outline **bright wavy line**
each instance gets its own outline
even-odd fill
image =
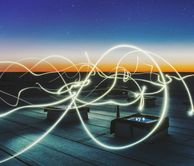
[[[11,104],[7,102],[7,101],[0,97],[2,100],[3,101],[8,105],[13,107],[18,105],[18,104],[20,100],[27,103],[28,102],[22,99],[20,99],[20,97],[22,93],[23,92],[30,89],[40,89],[37,87],[27,87],[29,88],[25,88],[21,90],[20,90],[17,96],[13,95],[12,95],[1,90],[0,91],[0,92],[5,94],[14,98],[16,98],[16,100],[15,104]]]
[[[165,100],[164,100],[162,112],[158,122],[152,130],[145,136],[139,140],[133,143],[123,146],[113,146],[105,144],[101,142],[96,138],[94,137],[85,124],[77,108],[76,109],[81,122],[85,130],[88,135],[94,142],[103,147],[108,149],[117,150],[125,149],[136,145],[140,143],[145,140],[154,133],[161,124],[164,119],[167,112],[168,102],[168,96],[167,85],[164,90],[164,94]],[[164,82],[165,85],[165,77],[164,77],[162,72],[159,66],[153,58],[146,52],[137,47],[129,45],[119,45],[112,48],[105,52],[98,62],[100,61],[102,57],[103,57],[113,50],[120,48],[132,48],[137,49],[141,51],[151,59],[158,69]],[[75,105],[76,107],[76,103],[74,103]]]
[[[40,107],[38,108],[43,107],[52,106],[56,105],[61,104],[66,101],[67,101],[73,97],[75,95],[71,95],[63,99],[56,102],[49,103],[45,104],[29,105],[20,107],[18,107],[7,112],[3,113],[0,114],[0,118],[4,117],[15,112],[20,109],[28,108],[32,108],[36,107],[34,108]]]
[[[156,57],[162,60],[170,66],[171,66],[178,76],[177,80],[181,80],[185,87],[191,104],[191,111],[189,113],[193,113],[193,108],[192,97],[184,79],[189,77],[188,76],[182,77],[180,75],[173,66],[160,56],[147,51],[143,50],[138,47],[131,45],[118,45],[107,50],[104,54],[102,54],[96,63],[92,63],[86,51],[85,54],[87,58],[88,64],[84,63],[81,64],[81,66],[78,70],[78,64],[75,64],[70,60],[62,56],[50,56],[43,59],[38,62],[30,69],[23,65],[17,62],[7,61],[0,62],[0,63],[8,63],[18,65],[24,68],[29,72],[35,76],[40,76],[50,74],[49,72],[40,74],[37,74],[31,71],[35,67],[43,62],[47,63],[56,71],[63,82],[65,84],[55,91],[51,91],[45,88],[41,84],[37,83],[40,89],[50,94],[57,95],[61,95],[65,93],[69,93],[69,95],[61,100],[54,102],[43,104],[37,104],[24,106],[13,109],[5,113],[0,114],[0,117],[4,117],[21,109],[54,106],[62,103],[66,101],[71,100],[67,108],[51,127],[47,130],[38,138],[33,142],[12,156],[6,158],[0,161],[2,163],[7,161],[24,153],[30,149],[46,137],[60,122],[65,116],[68,112],[70,108],[76,109],[78,116],[85,131],[88,135],[94,142],[100,146],[108,149],[117,150],[125,149],[136,145],[142,142],[151,136],[158,128],[162,123],[167,113],[168,109],[168,103],[169,99],[168,92],[168,84],[171,83],[173,77],[176,79],[176,77],[164,75],[156,60],[152,57]],[[139,107],[139,111],[143,111],[144,105],[144,100],[145,96],[154,95],[162,92],[164,92],[164,99],[162,105],[161,111],[161,115],[158,122],[150,132],[140,139],[132,143],[121,146],[115,146],[106,144],[100,141],[96,138],[94,136],[87,127],[82,118],[79,112],[78,108],[85,106],[93,105],[97,105],[110,104],[124,106],[133,104],[140,100]],[[123,59],[131,54],[139,52],[149,58],[156,67],[159,73],[159,74],[154,73],[158,78],[157,82],[151,81],[151,77],[153,65],[146,64],[151,67],[150,76],[150,80],[141,79],[137,79],[132,78],[132,74],[134,76],[139,64],[139,59],[137,56],[137,62],[135,72],[131,74],[126,68],[120,66]],[[124,82],[133,81],[138,88],[139,92],[133,92],[131,93],[136,94],[134,100],[130,102],[124,103],[119,102],[112,100],[105,101],[99,102],[104,97],[113,90],[118,80],[122,80]],[[108,90],[98,97],[90,102],[86,102],[78,98],[80,94],[85,86],[86,88],[91,82],[89,77],[94,76],[97,74],[105,80],[110,79],[113,81]],[[64,59],[72,64],[75,68],[79,77],[79,81],[75,81],[67,84],[62,75],[54,66],[46,61],[47,59],[52,58],[60,58]],[[97,66],[103,59],[105,57],[114,51],[118,49],[122,49],[124,48],[133,49],[133,51],[128,52],[121,57],[118,62],[114,70],[115,73],[109,76],[100,70]],[[158,90],[153,92],[146,92],[146,86],[140,86],[138,82],[143,82],[148,83],[155,86],[162,87]],[[84,67],[86,66],[91,71],[87,74],[85,79],[81,81],[80,68]],[[16,98],[18,99],[16,103],[20,100],[20,94],[24,91],[30,87],[21,90]],[[122,68],[123,74],[119,73]],[[81,105],[77,105],[77,102],[81,103]],[[96,88],[102,84],[99,83]],[[78,88],[76,92],[74,88]],[[168,78],[168,80],[165,79]]]
[[[180,80],[180,82],[181,80],[186,90],[190,103],[191,108],[188,112],[189,117],[190,116],[193,116],[194,114],[194,109],[192,96],[186,83],[184,80],[184,79],[173,66],[174,65],[172,65],[166,60],[158,55],[154,53],[150,52],[151,54],[160,58],[161,59],[173,69],[178,76]]]

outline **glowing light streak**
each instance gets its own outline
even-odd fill
[[[62,95],[67,94],[64,98],[57,101],[43,104],[34,104],[23,106],[17,107],[6,112],[0,114],[0,118],[7,116],[21,109],[34,108],[39,108],[58,105],[70,100],[70,102],[66,109],[53,125],[48,128],[41,136],[29,145],[12,156],[8,157],[4,159],[0,160],[0,164],[1,163],[8,161],[11,159],[24,153],[30,149],[46,137],[60,122],[65,116],[68,112],[70,108],[76,109],[78,116],[83,127],[85,131],[92,140],[97,144],[102,147],[113,150],[119,150],[128,148],[136,145],[144,141],[152,135],[158,128],[162,123],[167,113],[168,109],[168,103],[169,99],[168,92],[168,85],[172,82],[172,78],[182,82],[187,92],[191,107],[191,110],[188,111],[189,116],[194,115],[194,111],[193,106],[192,97],[188,87],[183,79],[185,79],[194,75],[191,75],[182,77],[172,65],[163,58],[151,52],[143,50],[138,47],[131,45],[118,45],[107,50],[104,54],[102,54],[96,63],[92,63],[87,52],[85,53],[88,63],[75,64],[67,58],[59,55],[55,55],[49,56],[39,61],[33,66],[29,68],[22,64],[18,62],[8,61],[1,61],[0,64],[10,64],[5,70],[5,71],[9,69],[12,65],[16,65],[21,67],[25,69],[34,76],[38,76],[38,77],[54,73],[59,74],[55,79],[51,80],[54,81],[60,77],[64,85],[57,89],[52,91],[47,89],[39,83],[35,83],[39,86],[37,87],[27,87],[20,90],[17,96],[14,96],[3,91],[0,91],[0,93],[4,93],[13,97],[16,98],[16,103],[10,106],[17,106],[19,102],[21,94],[25,91],[33,88],[37,88],[49,94],[56,95]],[[101,106],[107,104],[117,105],[122,106],[128,106],[139,102],[138,110],[142,112],[144,109],[145,101],[145,97],[161,93],[162,91],[164,95],[164,98],[161,109],[161,114],[158,123],[154,127],[148,134],[136,141],[132,143],[121,146],[117,146],[111,145],[106,144],[97,139],[90,131],[84,122],[80,114],[78,109],[81,107],[94,105],[97,106]],[[126,68],[122,67],[121,64],[125,57],[136,53],[140,53],[148,58],[157,69],[159,74],[153,72],[153,65],[147,64],[146,65],[150,66],[150,80],[143,79],[139,78],[133,78],[133,76],[143,74],[141,73],[136,73],[140,62],[139,57],[137,57],[136,65],[135,69],[133,73],[129,72]],[[133,100],[129,102],[120,102],[112,100],[108,100],[102,101],[106,95],[108,95],[115,87],[118,80],[127,83],[131,80],[136,86],[139,92],[130,90],[134,96]],[[99,76],[103,79],[86,95],[88,96],[97,90],[106,80],[110,79],[112,82],[108,89],[104,89],[105,91],[104,93],[88,102],[83,100],[79,98],[81,92],[84,92],[84,88],[92,84],[90,76],[91,77],[96,75]],[[126,49],[133,50],[128,52],[121,56],[114,69],[113,68],[114,74],[108,75],[98,68],[98,65],[103,59],[114,51],[119,49]],[[55,66],[47,61],[52,58],[60,58],[63,60],[68,62],[71,65],[63,70],[73,67],[77,72],[73,77],[78,76],[78,80],[67,84],[63,76],[64,73],[59,73],[62,71],[58,71]],[[166,75],[163,73],[159,65],[155,59],[158,58],[167,64],[174,70],[178,77]],[[39,74],[32,72],[32,69],[36,67],[43,62],[47,64],[54,69],[54,72],[47,72]],[[153,86],[159,87],[160,89],[149,93],[147,86],[138,84],[141,82],[149,84]],[[83,67],[88,67],[89,72],[87,74],[84,80],[81,80],[81,76],[80,72]],[[151,75],[154,74],[157,76],[157,81],[151,81]],[[2,98],[1,98],[6,104],[11,105]],[[68,79],[70,77],[65,73]],[[1,78],[4,73],[2,73],[0,77]],[[24,77],[25,74],[20,77]],[[124,71],[121,73],[120,71]]]

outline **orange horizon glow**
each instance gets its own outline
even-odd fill
[[[57,69],[57,71],[64,72],[76,72],[78,71],[74,67],[69,64],[55,62],[51,64],[56,68],[56,70],[54,69],[50,66],[47,64],[40,64],[37,66],[33,68],[32,67],[36,64],[31,62],[27,62],[25,63],[21,63],[24,65],[28,68],[33,72],[55,72]],[[14,65],[7,69],[7,67],[10,65],[8,64],[1,64],[0,67],[0,72],[28,72],[26,69],[21,67],[22,66]],[[194,65],[192,64],[175,64],[173,65],[178,72],[194,72]],[[104,64],[99,64],[98,67],[101,71],[106,72],[115,72],[115,69],[116,65],[114,64],[102,63]],[[140,63],[136,71],[137,72],[150,72],[151,70],[151,68],[152,67],[141,64]],[[122,64],[121,66],[128,70],[130,72],[134,72],[136,68],[136,65],[134,64]],[[160,69],[161,67],[162,72],[174,72],[174,70],[169,66],[165,64],[160,64]],[[81,65],[76,65],[76,66],[80,72],[87,72],[91,71],[91,67],[90,70],[87,66],[81,67]],[[158,71],[156,67],[153,67],[152,72],[158,72]],[[122,73],[123,69],[122,69],[117,70]]]

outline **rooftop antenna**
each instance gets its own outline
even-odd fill
[[[120,112],[119,105],[117,105],[116,108],[117,113],[116,117],[117,119],[120,118]]]

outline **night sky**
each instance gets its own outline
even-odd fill
[[[113,41],[144,41],[148,42],[185,41],[194,41],[194,0],[124,0],[41,0],[2,0],[0,6],[0,39],[8,39],[12,38],[17,39],[68,41],[70,40],[85,41],[89,40],[96,41],[102,41],[106,40]]]
[[[96,59],[107,49],[117,44],[133,44],[145,49],[155,52],[167,59],[173,64],[188,64],[193,65],[194,59],[194,0],[16,0],[1,0],[0,5],[0,60],[13,59],[19,60],[21,58],[36,57],[40,58],[55,54],[63,55],[74,60],[83,59],[83,51],[89,51],[90,55]],[[194,72],[194,65],[192,69]]]

